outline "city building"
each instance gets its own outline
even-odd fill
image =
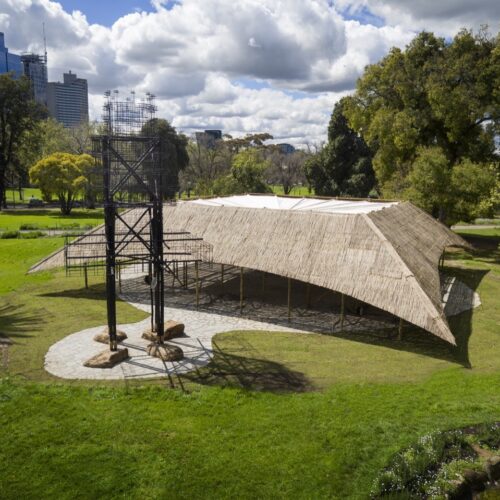
[[[277,144],[283,154],[291,154],[295,152],[296,150],[294,146],[290,144],[286,143],[279,143],[281,144]]]
[[[48,83],[47,66],[47,55],[42,56],[31,53],[26,53],[21,56],[21,59],[23,67],[23,74],[30,80],[33,97],[39,104],[47,105],[47,87]]]
[[[196,132],[195,135],[197,143],[200,145],[210,149],[214,148],[217,140],[222,140],[222,131],[213,129],[214,130],[206,130],[203,132]]]
[[[8,49],[5,45],[5,40],[4,33],[0,31],[0,74],[4,73],[13,72],[16,77],[20,77],[23,73],[23,67],[21,59],[21,56],[14,54],[10,53]]]
[[[88,102],[88,89],[87,80],[79,78],[69,70],[69,73],[64,73],[63,78],[63,83],[57,82],[49,82],[47,86],[47,106],[51,116],[66,127],[73,127],[77,126],[83,122],[88,122],[89,117]]]

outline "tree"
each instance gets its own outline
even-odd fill
[[[189,163],[189,157],[187,149],[188,141],[187,137],[183,134],[177,133],[176,129],[169,124],[167,120],[154,118],[145,124],[143,130],[154,134],[158,134],[162,141],[161,159],[163,170],[164,194],[169,199],[175,198],[175,194],[179,189],[179,173],[185,169]]]
[[[279,146],[269,147],[270,151],[268,158],[270,165],[268,172],[268,177],[271,183],[281,185],[283,189],[284,194],[288,195],[296,185],[305,181],[304,165],[307,155],[302,151],[297,151],[287,154],[282,152]]]
[[[405,50],[394,49],[378,63],[368,67],[358,81],[355,94],[345,100],[344,112],[351,126],[362,135],[374,153],[373,163],[379,185],[384,195],[391,197],[400,196],[413,186],[408,185],[417,182],[412,193],[421,192],[415,199],[424,208],[432,205],[443,220],[451,220],[447,198],[441,195],[441,180],[452,176],[454,167],[466,161],[469,166],[473,164],[483,173],[482,165],[496,162],[494,138],[500,130],[500,37],[493,38],[484,29],[475,35],[471,31],[462,30],[449,42],[425,32],[418,34]],[[432,170],[436,182],[428,183],[425,193],[422,189],[423,173],[422,148],[431,148],[425,155],[434,162],[425,168]],[[435,188],[439,191],[428,191]]]
[[[260,152],[256,149],[244,149],[234,156],[233,163],[229,174],[221,177],[215,181],[213,189],[214,194],[219,195],[250,193],[261,193],[272,192],[264,179],[265,172],[269,167],[269,162],[263,159]]]
[[[328,129],[328,142],[324,148],[309,159],[306,164],[306,173],[309,182],[314,188],[316,194],[327,196],[341,196],[366,197],[375,186],[375,175],[372,167],[371,152],[362,137],[349,127],[347,120],[343,112],[343,100],[337,102],[332,113]]]
[[[84,190],[89,181],[89,177],[94,166],[94,159],[89,155],[75,155],[67,153],[55,153],[37,162],[30,170],[30,181],[41,189],[43,195],[50,197],[54,195],[59,199],[61,206],[61,212],[66,215],[70,214],[76,195]]]
[[[17,151],[26,133],[34,127],[36,122],[43,117],[43,109],[32,98],[29,80],[24,77],[16,80],[10,73],[0,75],[0,209],[6,206],[6,180],[9,168],[19,175],[18,166],[15,160]]]

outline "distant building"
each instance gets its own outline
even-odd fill
[[[22,54],[21,59],[23,67],[23,73],[30,80],[33,97],[39,104],[47,105],[47,87],[48,83],[47,68],[47,56],[42,56],[32,53]]]
[[[283,154],[291,154],[295,152],[296,150],[294,146],[290,144],[284,143],[280,143],[282,144],[277,144]]]
[[[13,72],[16,78],[19,78],[23,73],[23,66],[21,60],[21,56],[14,54],[10,53],[8,49],[5,45],[4,33],[0,31],[0,74],[4,73]]]
[[[200,145],[210,149],[215,147],[217,141],[222,139],[222,130],[206,130],[203,132],[196,132],[195,135],[197,143]]]
[[[49,82],[47,88],[47,106],[51,116],[66,127],[73,127],[77,126],[83,122],[88,122],[89,117],[88,102],[88,89],[87,80],[79,78],[69,70],[69,73],[64,73],[63,77],[64,79],[63,83],[57,82]]]

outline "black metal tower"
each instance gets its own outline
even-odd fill
[[[116,288],[117,260],[132,241],[141,243],[132,255],[127,251],[127,257],[134,260],[138,259],[147,264],[152,297],[153,328],[161,343],[164,332],[164,271],[165,265],[163,253],[163,180],[162,147],[161,140],[155,132],[153,124],[156,110],[153,97],[150,93],[145,100],[137,101],[134,95],[123,101],[119,100],[116,90],[113,94],[107,92],[103,111],[104,133],[93,137],[94,154],[102,171],[106,245],[106,275],[107,315],[111,350],[117,350],[116,327]],[[132,209],[136,212],[133,223],[122,216],[125,209]],[[116,232],[117,221],[121,222],[122,231]]]

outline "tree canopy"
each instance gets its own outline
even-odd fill
[[[217,195],[239,194],[246,193],[264,193],[272,191],[264,179],[264,175],[269,166],[269,162],[262,158],[261,152],[257,149],[253,148],[249,148],[241,151],[234,156],[230,173],[217,179],[214,183],[213,192]]]
[[[34,127],[36,122],[44,116],[44,109],[32,99],[29,79],[23,77],[15,80],[11,73],[0,74],[0,209],[6,205],[6,182],[8,171],[19,176],[16,154],[25,134]]]
[[[64,214],[70,214],[74,204],[75,196],[84,190],[89,181],[89,177],[94,166],[94,159],[88,154],[76,155],[68,153],[54,153],[37,162],[30,170],[30,181],[39,187],[45,197],[57,196],[61,205],[61,212]]]
[[[310,185],[314,187],[316,194],[324,196],[339,196],[366,197],[375,186],[375,176],[372,166],[372,153],[361,136],[349,127],[348,123],[343,111],[343,100],[337,102],[332,113],[328,129],[328,142],[324,148],[306,161],[306,175]]]
[[[463,178],[452,170],[459,165],[474,165],[480,176],[470,180],[479,182],[474,191],[486,197],[492,188],[490,164],[498,161],[494,140],[500,129],[500,52],[499,37],[493,38],[484,30],[476,34],[463,29],[450,43],[427,32],[418,34],[405,50],[394,49],[378,63],[367,67],[363,76],[358,80],[355,95],[346,98],[344,111],[352,127],[362,135],[374,153],[373,164],[382,193],[387,196],[405,196],[422,205],[425,197],[433,198],[432,211],[444,221],[453,222],[459,215],[458,199],[450,199],[443,187],[446,178]],[[415,182],[423,179],[423,157],[432,159],[432,163],[424,168],[433,171],[435,183]],[[480,202],[471,198],[469,208]]]
[[[144,125],[144,129],[159,135],[162,141],[161,159],[164,170],[163,180],[164,184],[164,192],[167,198],[174,198],[176,193],[179,189],[179,173],[186,168],[189,163],[189,157],[187,149],[188,141],[186,136],[178,133],[174,127],[170,125],[167,120],[155,118]]]

